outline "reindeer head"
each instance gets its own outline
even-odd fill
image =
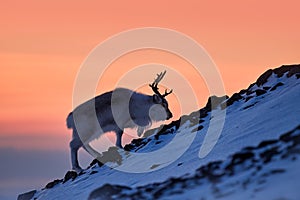
[[[155,94],[153,96],[153,103],[155,104],[152,109],[153,115],[154,120],[158,121],[167,120],[173,117],[172,113],[171,112],[168,107],[168,103],[165,97],[170,94],[171,94],[173,90],[171,90],[168,92],[166,88],[164,95],[159,92],[158,83],[162,80],[166,73],[166,71],[159,73],[158,75],[157,73],[157,78],[154,80],[152,84],[149,84]]]

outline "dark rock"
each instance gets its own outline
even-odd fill
[[[160,164],[153,164],[150,168],[150,169],[154,169],[160,166]]]
[[[160,131],[154,136],[155,140],[159,140],[160,138],[160,136],[165,135],[171,134],[177,132],[173,129],[167,129],[169,130]]]
[[[99,162],[99,160],[95,159],[90,163],[89,168],[97,164],[98,164],[99,167],[103,166],[103,163]]]
[[[137,147],[139,147],[143,146],[147,144],[147,140],[144,138],[139,138],[137,139],[133,139],[130,144],[125,145],[124,150],[127,151],[131,151]]]
[[[279,138],[281,141],[288,142],[291,140],[292,136],[291,137],[292,132],[289,132],[285,134],[280,136],[280,138]]]
[[[249,105],[244,107],[243,110],[245,110],[249,108],[254,106],[255,104],[256,103]]]
[[[257,86],[261,86],[267,82],[268,78],[272,75],[273,71],[274,70],[270,69],[268,70],[264,73],[257,79],[256,84]]]
[[[262,148],[276,143],[279,141],[277,140],[269,140],[265,141],[262,141],[258,146],[258,148]]]
[[[199,116],[195,117],[190,118],[190,127],[204,122],[204,120],[200,118],[199,117]]]
[[[223,162],[221,161],[213,161],[215,162],[210,162],[210,163],[197,169],[197,173],[198,171],[203,177],[207,178],[210,182],[215,183],[219,181],[221,177],[225,175],[226,174],[222,171],[224,170],[220,170],[220,164]]]
[[[272,148],[267,150],[261,153],[260,156],[263,160],[264,163],[266,163],[270,162],[272,158],[276,155],[280,153],[278,150],[278,147],[274,147]]]
[[[89,167],[91,167],[95,165],[96,164],[98,164],[99,167],[103,166],[104,164],[108,162],[117,163],[119,165],[123,164],[122,163],[122,157],[119,153],[118,151],[118,147],[117,147],[113,146],[115,147],[110,147],[107,151],[103,152],[101,156],[96,159],[95,159],[91,162]]]
[[[201,125],[200,125],[196,127],[190,132],[195,132],[203,129],[204,127]]]
[[[154,139],[159,140],[160,135],[174,134],[181,124],[185,123],[187,120],[191,120],[191,122],[196,124],[201,122],[201,119],[199,118],[201,115],[198,110],[197,112],[194,112],[189,115],[185,115],[180,118],[180,119],[173,121],[169,124],[160,126],[159,128],[152,129],[147,131],[144,133],[144,137],[148,137],[154,134],[155,134]],[[150,139],[140,138],[139,139],[135,139],[129,144],[125,145],[124,150],[129,151],[135,150],[136,151],[145,145],[150,141]]]
[[[74,171],[68,171],[65,175],[63,181],[63,183],[67,182],[68,180],[72,179],[72,181],[79,175]]]
[[[243,89],[238,93],[242,95],[242,94],[246,94],[247,92],[247,90],[246,89]]]
[[[255,96],[248,96],[245,100],[245,102],[249,101],[250,99],[254,97]]]
[[[226,96],[218,97],[214,95],[214,96],[209,97],[209,98],[205,107],[210,110],[210,111],[215,109],[224,101],[229,98],[226,94]]]
[[[98,171],[92,171],[91,170],[90,175],[98,173]]]
[[[250,90],[249,89],[246,93],[247,97],[248,96],[254,93],[254,91]]]
[[[119,153],[118,151],[118,147],[110,147],[108,150],[102,153],[102,157],[98,158],[99,161],[103,163],[111,162],[118,163],[116,164],[121,165],[122,161],[122,157]]]
[[[278,68],[274,69],[274,73],[279,77],[281,77],[286,73],[287,73],[287,77],[290,77],[298,73],[300,73],[300,66],[299,64],[297,65],[284,65]]]
[[[284,65],[275,69],[270,69],[268,70],[260,76],[257,80],[255,84],[258,86],[261,86],[265,84],[268,80],[268,79],[272,74],[273,73],[277,75],[277,77],[281,77],[286,73],[287,73],[287,77],[292,77],[290,76],[296,75],[297,76],[300,72],[300,66],[299,64],[297,65]],[[254,85],[249,85],[251,86],[247,89],[249,89]]]
[[[145,192],[146,192],[150,193],[155,189],[151,187],[147,188],[146,187]]]
[[[146,138],[152,135],[154,135],[157,129],[157,128],[155,128],[153,129],[147,130],[143,135],[144,138]],[[159,129],[163,126],[159,127],[158,129]]]
[[[221,106],[222,109],[224,109],[227,107],[225,106],[229,106],[231,105],[235,102],[241,100],[243,97],[238,93],[234,93],[227,101],[222,103]]]
[[[250,89],[257,83],[254,83],[250,84],[251,85],[247,88],[247,92],[251,90]]]
[[[256,170],[259,171],[263,168],[261,167],[263,166],[259,165],[257,167],[256,165]]]
[[[278,83],[274,86],[272,87],[270,91],[272,91],[276,90],[279,86],[281,86],[285,85],[281,82]]]
[[[258,96],[262,95],[266,93],[266,91],[261,89],[256,89],[258,90],[255,90],[256,95]]]
[[[246,147],[241,150],[243,151],[247,151],[245,152],[249,151],[252,151],[257,149],[257,147],[248,146],[250,147]]]
[[[300,155],[300,148],[290,148],[292,149],[288,149],[281,157],[282,159],[286,159],[288,157],[294,156],[296,154]]]
[[[34,190],[18,195],[17,200],[28,200],[32,199],[32,198],[36,192],[36,190]]]
[[[270,171],[270,174],[278,174],[283,173],[287,170],[283,169],[274,169]]]
[[[242,153],[237,153],[232,156],[232,160],[231,163],[235,165],[238,164],[244,163],[245,161],[254,157],[254,153],[250,152],[240,152]]]
[[[209,97],[207,101],[206,106],[202,108],[198,111],[194,112],[189,115],[189,117],[194,117],[203,118],[209,115],[208,114],[208,113],[215,109],[223,102],[230,97],[227,96],[227,95],[219,97],[214,95],[210,97]],[[201,122],[201,119],[200,120]]]
[[[273,169],[269,171],[262,174],[261,173],[261,177],[268,177],[275,174],[280,174],[285,172],[287,170],[283,169]]]
[[[188,120],[188,116],[184,115],[186,116],[182,116],[179,120],[173,121],[169,124],[168,125],[164,125],[159,131],[157,134],[156,133],[154,137],[157,141],[159,138],[159,136],[163,135],[172,134],[176,132],[176,131],[180,126],[182,124],[186,121]]]
[[[152,135],[156,132],[157,132],[156,134],[162,135],[164,131],[168,130],[166,129],[174,128],[175,126],[176,130],[179,128],[180,124],[184,123],[184,122],[190,118],[191,118],[191,116],[183,115],[182,117],[177,120],[171,122],[170,124],[162,125],[160,127],[146,131],[144,134],[144,137],[148,137]],[[200,111],[195,111],[197,112],[193,112],[196,113]]]
[[[98,199],[105,200],[109,200],[116,199],[112,197],[118,195],[123,191],[130,190],[131,190],[131,188],[124,186],[114,185],[106,184],[91,192],[90,196],[89,194],[88,200]]]
[[[62,180],[57,179],[53,181],[48,183],[45,187],[47,189],[53,188],[54,186],[60,183],[62,183]]]
[[[207,108],[205,107],[199,110],[200,116],[200,118],[205,118],[205,117],[209,115],[207,114],[211,111],[210,108]]]
[[[292,140],[293,140],[294,137],[298,137],[296,136],[292,136],[292,135],[295,129],[296,130],[300,130],[300,125],[298,126],[293,130],[286,133],[280,136],[280,138],[279,138],[281,141],[288,142]]]
[[[293,136],[293,145],[295,146],[300,144],[300,135],[296,135],[298,136]]]
[[[83,169],[82,172],[81,170],[78,174],[78,176],[80,176],[86,173]]]

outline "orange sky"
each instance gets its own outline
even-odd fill
[[[300,2],[296,0],[281,1],[277,0],[269,1],[248,0],[242,1],[188,1],[92,1],[37,1],[29,0],[27,1],[9,1],[1,3],[0,12],[0,75],[0,147],[37,148],[68,148],[67,143],[70,138],[70,131],[65,128],[65,119],[68,113],[72,108],[72,91],[77,72],[81,64],[90,51],[98,44],[113,35],[126,30],[151,26],[173,29],[183,33],[191,37],[204,47],[213,59],[220,71],[225,85],[226,92],[230,94],[246,87],[268,68],[273,68],[283,64],[300,63],[300,39],[299,12]],[[153,61],[171,66],[177,63],[177,67],[185,62],[173,56],[155,51],[142,51],[126,55],[115,62],[116,66],[128,66],[132,63],[141,64]],[[199,95],[199,102],[203,104],[207,98],[207,92],[202,82],[200,91],[204,92]],[[24,140],[24,135],[30,138]],[[153,81],[153,76],[148,78]]]

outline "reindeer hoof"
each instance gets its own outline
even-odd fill
[[[73,170],[79,174],[79,173],[83,171],[83,170],[80,166],[79,166],[72,167]]]

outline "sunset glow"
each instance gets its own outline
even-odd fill
[[[195,40],[204,47],[216,64],[221,74],[227,94],[231,94],[246,87],[268,68],[273,68],[284,64],[299,63],[300,42],[299,9],[300,5],[299,1],[236,1],[179,1],[129,1],[94,1],[83,3],[72,1],[8,1],[1,4],[0,21],[1,26],[0,67],[1,76],[0,83],[0,147],[47,149],[56,148],[67,149],[71,131],[66,128],[65,123],[66,116],[72,109],[72,92],[77,73],[83,61],[94,47],[108,38],[120,32],[136,28],[151,27],[159,27],[172,29],[187,35]],[[127,54],[112,63],[108,76],[103,77],[99,84],[96,94],[113,89],[115,81],[133,67],[148,63],[160,63],[180,71],[190,82],[197,93],[199,106],[205,105],[208,95],[206,85],[202,82],[196,82],[197,78],[186,61],[167,52],[152,50],[143,50]],[[171,96],[171,109],[175,110],[175,120],[182,114],[178,108],[175,96]],[[146,82],[153,80],[153,75],[145,75]],[[151,94],[151,90],[146,88],[141,90]]]

